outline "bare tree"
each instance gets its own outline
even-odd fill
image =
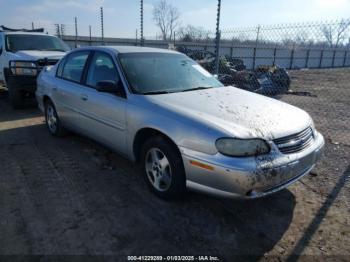
[[[162,35],[163,40],[166,40],[171,39],[176,28],[178,27],[179,23],[180,14],[178,9],[169,3],[165,0],[161,0],[155,4],[153,8],[153,19],[160,30]]]
[[[187,25],[187,26],[179,28],[178,33],[179,38],[183,41],[187,41],[188,42],[198,40],[204,40],[209,38],[209,31],[206,30],[202,27],[198,27],[191,25]]]
[[[347,36],[347,30],[350,26],[350,20],[342,19],[339,23],[335,25],[333,24],[323,26],[321,30],[328,44],[332,47],[337,47],[340,45],[339,44],[343,43],[345,39]]]
[[[304,31],[305,30],[300,30],[295,37],[295,40],[296,44],[301,45],[307,45],[305,44],[309,43],[309,36],[308,32]]]

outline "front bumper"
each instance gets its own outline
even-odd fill
[[[12,76],[8,76],[12,79],[12,81],[15,85],[17,87],[21,90],[24,91],[34,94],[37,86],[36,79],[37,81],[37,76],[32,76],[14,75],[10,75]]]
[[[261,197],[278,191],[294,183],[305,175],[309,173],[321,156],[324,148],[324,137],[319,133],[317,133],[313,143],[307,148],[300,152],[292,154],[283,154],[279,152],[275,145],[271,142],[271,153],[266,156],[236,158],[224,156],[218,152],[216,155],[210,155],[180,147],[184,163],[187,179],[186,185],[189,189],[224,197],[255,198]],[[200,166],[191,164],[191,162],[196,161],[205,165]],[[204,168],[207,166],[212,168]]]

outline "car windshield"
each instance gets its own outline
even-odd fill
[[[29,35],[14,34],[6,36],[6,48],[8,51],[15,52],[23,50],[27,50],[50,51],[60,51],[65,52],[69,50],[69,48],[63,41],[58,38],[52,36],[44,35]]]
[[[180,92],[224,86],[213,76],[194,61],[182,54],[156,53],[128,53],[128,54],[119,54],[120,61],[124,72],[133,92],[140,94],[154,94]]]

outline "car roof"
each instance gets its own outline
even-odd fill
[[[80,49],[91,50],[109,50],[113,52],[120,53],[165,53],[174,54],[178,54],[180,53],[172,50],[157,48],[144,47],[136,46],[95,46],[93,47],[88,47],[82,48]]]

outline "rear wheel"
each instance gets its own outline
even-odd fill
[[[51,100],[47,100],[45,104],[45,115],[46,125],[49,131],[52,135],[60,137],[60,136],[64,136],[66,133],[66,131],[62,125],[58,117],[56,109]]]
[[[142,166],[145,180],[151,190],[157,195],[162,198],[168,199],[171,198],[179,198],[184,196],[186,191],[186,184],[185,173],[181,156],[178,151],[177,148],[161,136],[157,136],[146,141],[142,148],[141,154]]]

